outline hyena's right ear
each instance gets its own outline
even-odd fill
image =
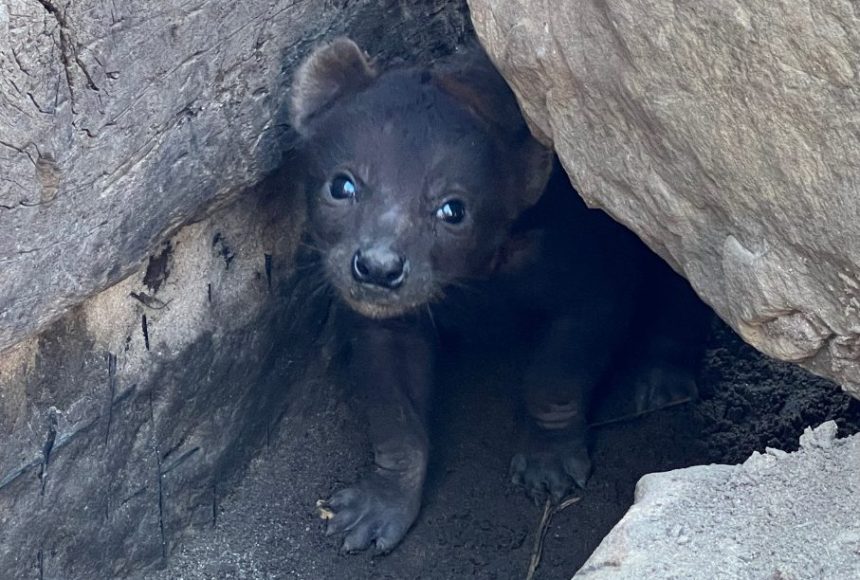
[[[308,121],[313,117],[327,108],[342,96],[359,91],[371,83],[376,76],[376,72],[363,51],[349,38],[341,37],[314,50],[298,69],[295,74],[292,86],[291,111],[291,124],[302,136],[306,135]]]

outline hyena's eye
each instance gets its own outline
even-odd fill
[[[332,198],[339,200],[350,199],[354,198],[356,194],[356,185],[353,178],[349,175],[345,173],[338,173],[329,181],[329,192]]]
[[[436,217],[450,224],[458,224],[462,222],[465,217],[466,211],[465,205],[460,199],[450,199],[442,204],[436,211]]]

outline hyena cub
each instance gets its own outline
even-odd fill
[[[529,419],[523,446],[511,461],[512,478],[533,496],[561,500],[575,485],[584,486],[592,469],[586,439],[588,406],[597,386],[608,379],[632,383],[635,412],[688,397],[693,382],[685,349],[675,339],[631,340],[631,331],[641,326],[634,318],[646,252],[634,237],[601,213],[585,208],[563,178],[544,195],[553,165],[553,155],[532,138],[511,92],[480,49],[468,50],[433,68],[398,68],[380,74],[353,41],[343,38],[317,49],[298,70],[293,84],[292,123],[301,136],[310,163],[310,225],[326,277],[354,317],[347,330],[352,349],[351,374],[365,399],[375,466],[362,480],[319,504],[330,533],[343,533],[346,552],[374,546],[385,552],[399,544],[419,512],[428,461],[427,412],[432,389],[435,340],[426,305],[442,308],[462,283],[479,284],[492,277],[487,292],[507,316],[524,316],[534,331],[534,354],[522,380],[522,400]]]

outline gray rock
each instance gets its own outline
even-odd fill
[[[313,307],[311,287],[292,278],[292,259],[302,214],[298,195],[270,202],[251,192],[240,202],[176,233],[141,271],[80,305],[40,334],[8,349],[0,360],[0,551],[0,566],[4,578],[52,578],[59,579],[125,577],[130,571],[160,564],[187,527],[211,524],[217,503],[280,414],[308,362],[319,357],[313,350],[324,329],[318,322],[324,306]],[[278,219],[260,219],[269,213]]]
[[[637,485],[634,504],[574,577],[578,580],[663,579],[819,579],[848,580],[860,577],[860,522],[855,515],[860,501],[860,435],[836,440],[836,424],[831,421],[814,430],[808,429],[801,439],[801,450],[791,454],[769,449],[766,454],[754,453],[744,464],[736,466],[718,465],[700,466],[644,476]]]
[[[545,2],[469,0],[472,16],[480,39],[514,89],[535,132],[557,150],[573,182],[585,199],[627,225],[688,279],[699,294],[753,346],[774,357],[799,363],[837,380],[856,396],[860,396],[860,123],[860,38],[856,3],[844,0],[813,0],[807,3],[722,0],[689,3],[621,0],[571,3],[559,0]]]

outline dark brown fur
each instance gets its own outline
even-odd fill
[[[297,74],[293,89],[293,122],[304,141],[310,164],[310,225],[327,279],[355,315],[344,332],[352,344],[352,375],[366,404],[375,460],[374,470],[354,486],[335,493],[325,504],[329,533],[342,533],[347,552],[374,545],[384,552],[399,543],[418,514],[428,455],[426,419],[433,382],[434,338],[426,312],[429,305],[445,323],[448,302],[458,301],[468,312],[522,319],[534,343],[534,354],[523,376],[522,399],[529,418],[522,449],[512,460],[512,478],[536,498],[548,494],[556,501],[587,480],[591,469],[586,440],[588,405],[596,389],[616,369],[631,368],[627,381],[634,383],[654,357],[677,352],[672,346],[657,354],[630,337],[637,326],[647,326],[636,315],[648,253],[632,235],[599,212],[586,209],[560,173],[546,189],[553,157],[531,137],[509,89],[480,50],[469,50],[432,69],[404,68],[378,74],[360,49],[347,39],[339,39],[313,53]],[[687,389],[692,377],[684,370],[670,370],[659,375]],[[633,390],[647,399],[662,393],[648,379]],[[458,291],[465,283],[479,292],[477,297]],[[616,364],[622,354],[632,363]],[[673,362],[662,369],[682,369]]]

